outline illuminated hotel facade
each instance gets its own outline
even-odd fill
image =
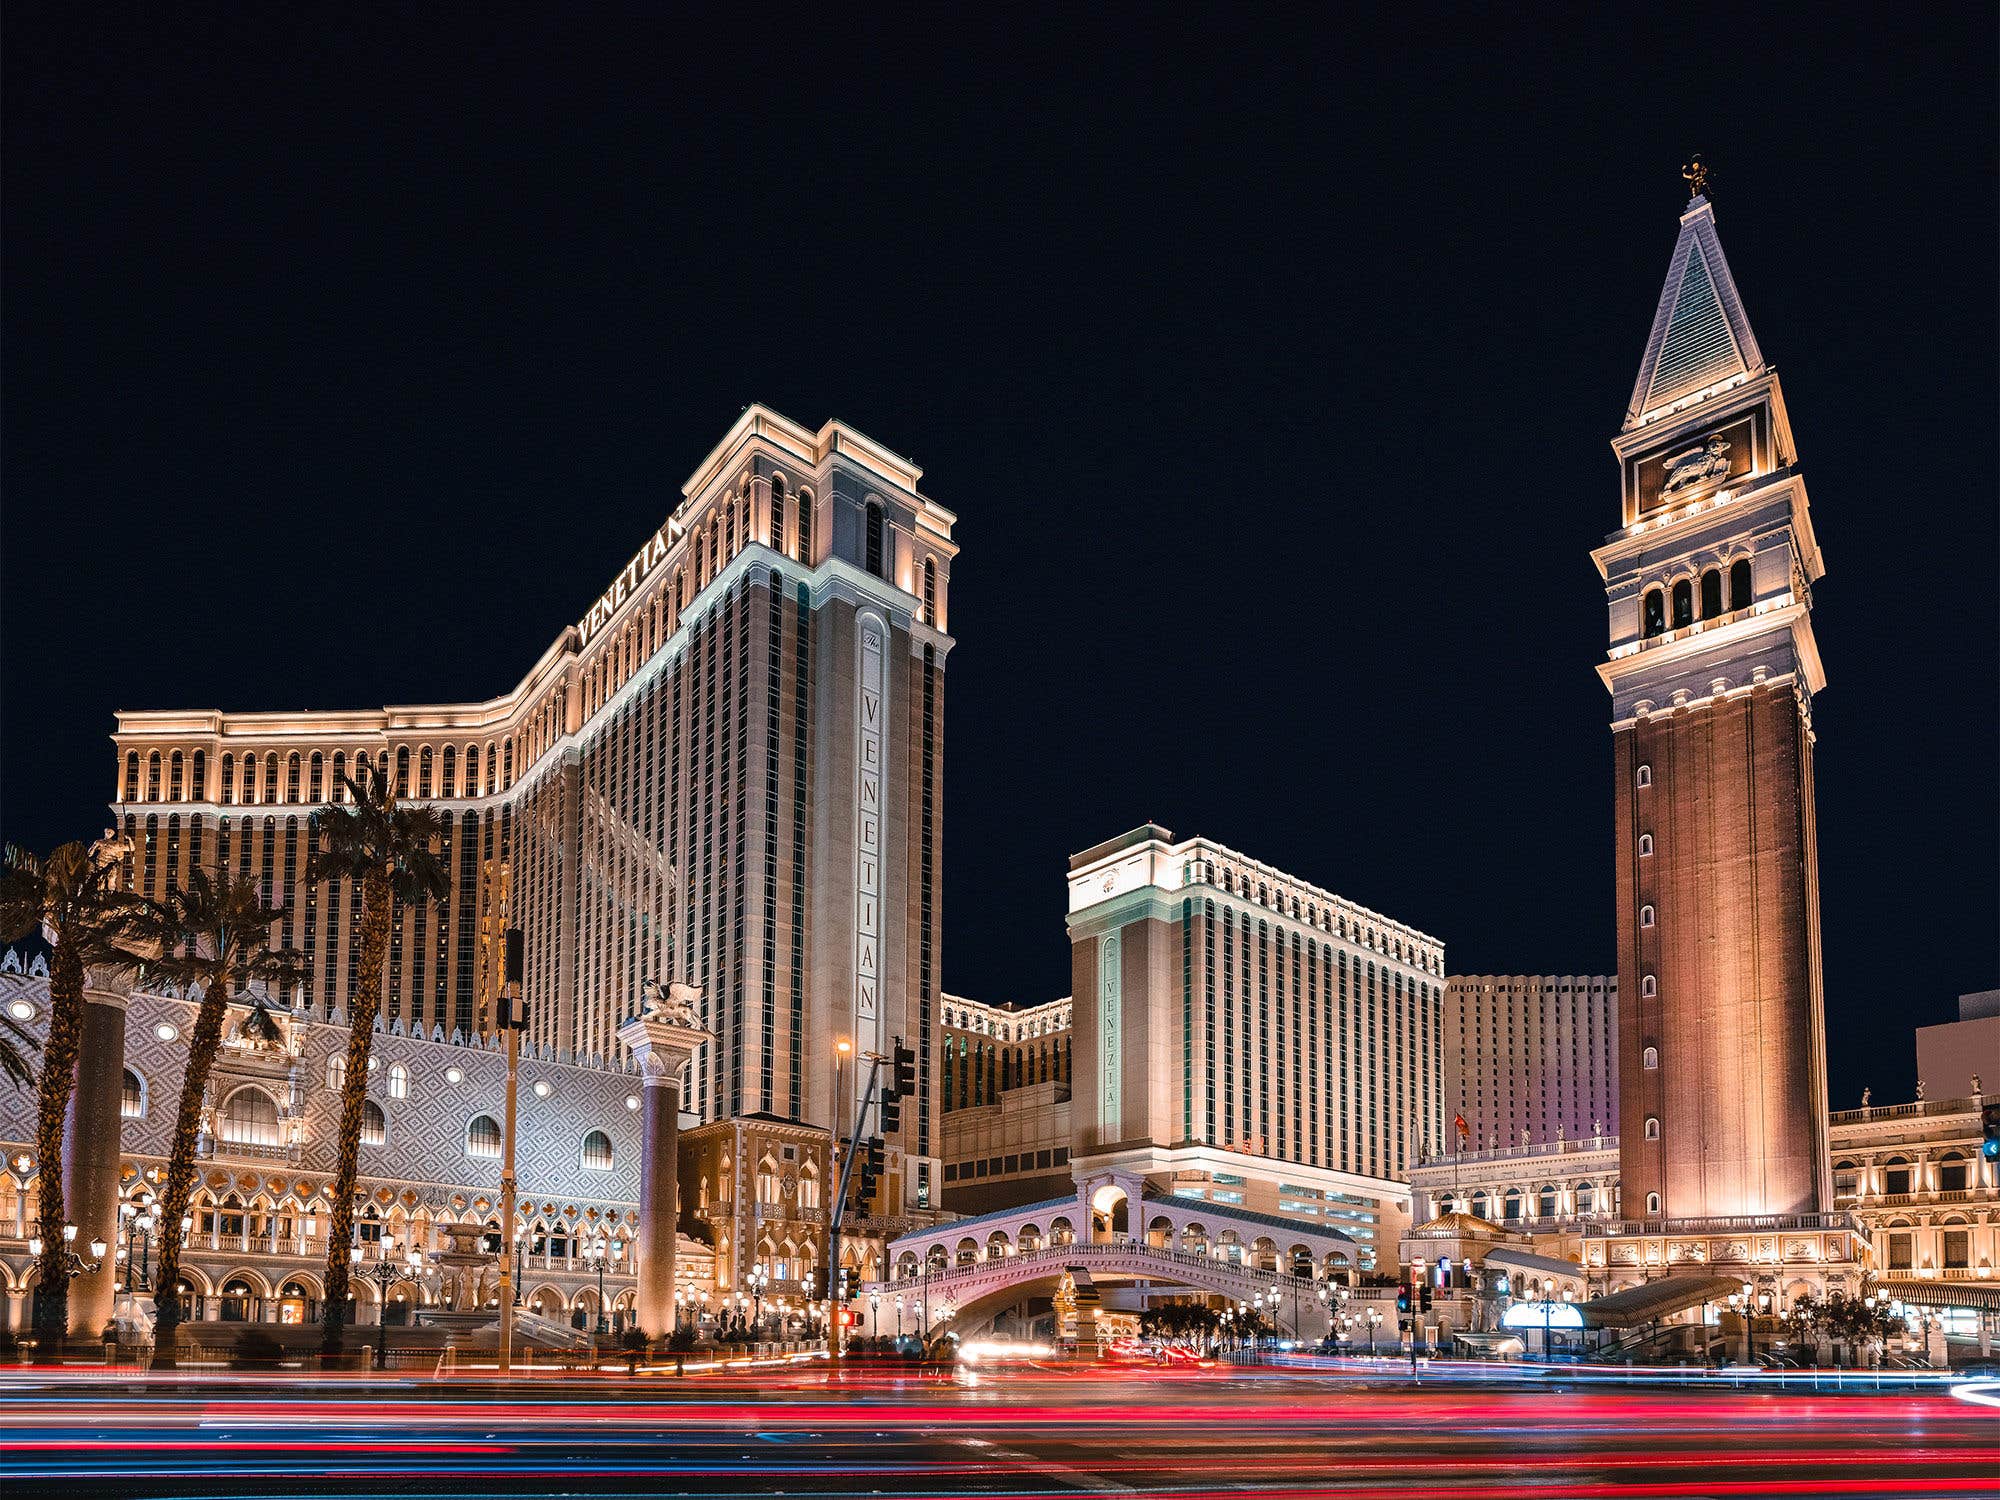
[[[619,1069],[627,1063],[615,1034],[647,980],[686,979],[704,992],[702,1025],[716,1035],[691,1060],[683,1106],[706,1123],[755,1113],[831,1126],[837,1114],[834,1038],[885,1052],[899,1035],[918,1047],[921,1090],[890,1147],[883,1211],[933,1203],[939,1178],[932,1053],[941,973],[942,718],[954,518],[918,490],[919,468],[838,421],[814,431],[752,405],[693,473],[671,513],[576,624],[566,629],[511,691],[487,701],[334,713],[128,712],[119,714],[113,818],[132,843],[133,886],[156,897],[198,862],[261,880],[285,908],[278,939],[309,963],[309,1014],[339,1020],[357,987],[358,891],[304,881],[314,810],[364,760],[383,768],[402,797],[435,804],[444,816],[452,891],[440,904],[395,913],[382,1018],[387,1031],[446,1040],[489,1032],[480,935],[502,916],[525,929],[530,1041],[540,1055]]]

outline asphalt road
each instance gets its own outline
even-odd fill
[[[1157,1493],[1490,1500],[1496,1496],[2000,1495],[2000,1410],[1934,1391],[1895,1394],[1515,1386],[1440,1374],[1418,1388],[1385,1376],[1362,1380],[1295,1371],[1162,1371],[1049,1366],[990,1368],[940,1380],[849,1373],[835,1386],[820,1368],[639,1380],[546,1376],[527,1381],[279,1384],[207,1379],[144,1387],[11,1372],[0,1390],[0,1492],[27,1495],[294,1495],[681,1494],[1050,1495]]]

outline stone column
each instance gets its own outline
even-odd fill
[[[76,1083],[65,1124],[64,1197],[69,1220],[79,1226],[74,1248],[87,1264],[92,1240],[103,1240],[106,1252],[96,1271],[71,1278],[68,1297],[68,1330],[73,1337],[95,1341],[113,1316],[120,1230],[118,1209],[121,1157],[121,1106],[127,996],[106,989],[86,988]]]
[[[639,1061],[643,1079],[643,1139],[639,1196],[635,1312],[636,1325],[652,1338],[670,1333],[674,1322],[675,1256],[678,1213],[678,1125],[681,1073],[696,1048],[714,1037],[700,1026],[695,1007],[699,991],[675,981],[665,1005],[649,1002],[646,1013],[622,1024],[617,1034]]]

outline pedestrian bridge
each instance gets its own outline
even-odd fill
[[[1089,1244],[1065,1244],[1009,1253],[935,1271],[918,1270],[906,1279],[867,1284],[865,1295],[902,1297],[905,1309],[933,1329],[948,1321],[973,1329],[1024,1296],[1052,1293],[1065,1274],[1080,1274],[1096,1285],[1143,1284],[1152,1292],[1188,1291],[1219,1295],[1237,1303],[1256,1303],[1261,1297],[1277,1308],[1273,1321],[1288,1335],[1316,1340],[1326,1335],[1329,1324],[1316,1280],[1201,1254],[1130,1241],[1112,1241]]]
[[[1350,1280],[1362,1248],[1346,1234],[1321,1222],[1267,1214],[1149,1189],[1135,1175],[1102,1174],[1078,1181],[1078,1195],[931,1225],[894,1239],[888,1248],[889,1278],[866,1286],[876,1298],[895,1297],[932,1326],[953,1317],[963,1332],[1026,1298],[1052,1295],[1066,1272],[1079,1273],[1095,1286],[1139,1286],[1142,1303],[1155,1295],[1185,1292],[1217,1295],[1243,1304],[1261,1296],[1277,1305],[1276,1321],[1285,1332],[1316,1339],[1326,1332],[1327,1316],[1318,1288],[1325,1281]]]

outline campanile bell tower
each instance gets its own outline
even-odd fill
[[[1779,379],[1760,351],[1717,236],[1713,210],[1696,175],[1621,431],[1611,442],[1622,472],[1622,523],[1592,555],[1608,590],[1610,653],[1597,669],[1612,697],[1619,984],[1619,1127],[1623,1217],[1696,1227],[1749,1216],[1823,1214],[1830,1195],[1811,705],[1825,683],[1811,620],[1812,588],[1823,572]]]

